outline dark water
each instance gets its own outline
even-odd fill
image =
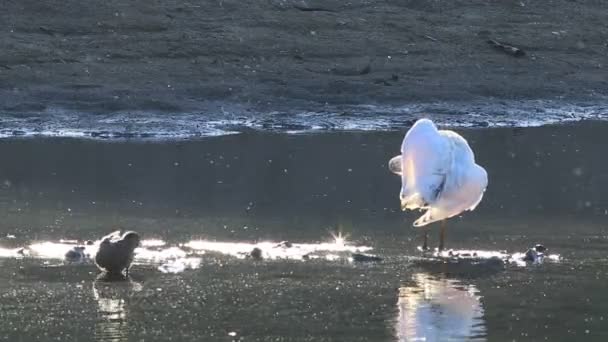
[[[586,122],[577,124],[531,128],[502,128],[459,130],[475,149],[478,162],[488,170],[490,183],[484,199],[476,211],[448,221],[448,247],[519,252],[540,241],[563,259],[538,265],[494,267],[433,264],[418,259],[419,232],[410,226],[419,213],[403,213],[398,210],[399,179],[387,170],[387,160],[398,153],[402,132],[334,133],[291,135],[253,132],[198,140],[153,142],[31,138],[0,140],[0,257],[0,322],[0,337],[9,341],[52,340],[144,340],[375,341],[518,340],[605,340],[608,336],[608,296],[605,290],[608,273],[606,253],[608,202],[604,194],[608,184],[608,164],[603,157],[608,123]],[[109,283],[96,279],[98,271],[92,264],[64,264],[51,250],[62,239],[95,239],[118,228],[138,230],[147,240],[162,240],[166,245],[157,248],[152,241],[133,269],[130,281]],[[306,261],[287,252],[273,256],[271,246],[262,262],[240,257],[240,253],[253,246],[212,242],[248,243],[285,240],[299,244],[296,251],[312,248],[315,258]],[[351,249],[366,247],[385,259],[379,264],[362,264],[349,261]],[[17,258],[12,248],[39,244],[46,253]],[[166,273],[161,271],[168,261],[193,261]],[[330,234],[340,231],[346,238],[345,245],[334,241]],[[431,243],[436,243],[437,226],[432,228]]]

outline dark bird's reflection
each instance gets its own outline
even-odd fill
[[[442,276],[434,276],[427,273],[417,273],[413,275],[414,285],[404,286],[399,289],[398,308],[398,314],[396,326],[396,331],[399,341],[469,341],[473,340],[480,341],[485,340],[486,332],[484,318],[484,311],[478,289],[473,285],[464,283],[458,280],[446,278]]]
[[[102,341],[125,341],[129,340],[128,304],[142,291],[142,285],[127,278],[123,278],[120,282],[117,278],[110,281],[104,276],[100,276],[94,283],[93,288],[93,295],[98,305],[98,319],[95,328],[95,340]]]

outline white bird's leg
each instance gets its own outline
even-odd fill
[[[422,249],[423,251],[427,251],[428,249],[428,230],[429,229],[423,228],[424,233],[424,237]]]
[[[445,232],[446,226],[446,220],[442,220],[441,223],[440,234],[439,251],[443,251],[444,249]]]

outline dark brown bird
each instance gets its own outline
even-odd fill
[[[129,269],[134,257],[134,251],[140,244],[140,237],[138,233],[131,231],[127,231],[121,236],[119,230],[104,237],[101,242],[95,258],[96,265],[102,270],[114,275],[121,275],[124,270],[128,277]]]

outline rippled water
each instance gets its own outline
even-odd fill
[[[111,341],[144,340],[412,341],[479,340],[603,340],[607,337],[605,285],[608,275],[606,252],[608,204],[603,192],[608,184],[608,164],[601,157],[608,124],[597,122],[530,128],[461,129],[490,175],[490,186],[478,209],[448,222],[447,244],[449,248],[487,251],[486,258],[517,255],[536,243],[542,243],[560,258],[535,264],[436,259],[419,253],[420,235],[410,226],[419,213],[401,213],[398,207],[399,180],[387,170],[386,161],[397,153],[402,132],[337,133],[308,135],[249,133],[185,141],[120,141],[112,143],[77,139],[5,139],[0,142],[0,216],[0,339],[12,341],[90,340]],[[107,282],[90,260],[67,262],[62,259],[66,251],[91,239],[84,251],[93,255],[97,239],[117,229],[137,230],[144,238],[128,280]],[[357,262],[352,253],[374,254],[384,259],[379,262]],[[254,247],[263,251],[261,260],[250,256]],[[437,243],[437,228],[430,232],[430,244]]]

